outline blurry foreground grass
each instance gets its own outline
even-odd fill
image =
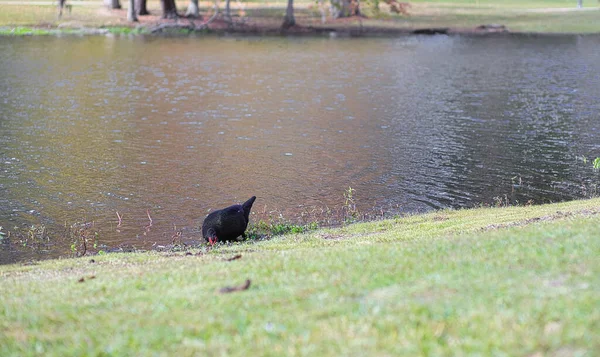
[[[224,246],[185,253],[151,253],[117,254],[0,267],[0,356],[132,355],[197,356],[214,355],[258,356],[309,355],[318,356],[433,355],[590,356],[600,351],[600,199],[551,205],[447,211],[283,236],[270,240]],[[242,284],[248,278],[252,283],[248,290],[225,294],[218,293],[221,287]],[[226,260],[238,254],[240,259]]]

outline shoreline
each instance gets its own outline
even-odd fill
[[[503,36],[520,37],[563,37],[584,36],[589,37],[600,36],[600,33],[543,32],[529,32],[504,30],[500,31],[471,28],[395,28],[371,26],[355,27],[330,27],[298,26],[285,30],[278,27],[263,27],[253,26],[233,28],[221,28],[189,29],[185,27],[174,27],[166,28],[155,31],[153,26],[139,26],[134,28],[121,26],[84,27],[34,26],[0,26],[0,37],[25,36],[58,36],[73,35],[77,36],[88,35],[96,35],[117,36],[121,35],[134,36],[178,36],[182,37],[203,35],[210,36],[228,36],[253,37],[258,36],[271,37],[360,38],[389,38],[409,36],[436,36],[495,37]]]
[[[168,245],[160,245],[149,249],[127,245],[115,247],[101,247],[92,249],[93,241],[85,239],[89,248],[83,251],[78,248],[68,255],[41,257],[37,259],[26,259],[0,263],[0,274],[4,266],[22,266],[43,264],[45,262],[74,260],[128,254],[150,255],[195,254],[201,255],[224,251],[242,252],[255,251],[254,246],[264,244],[268,245],[280,240],[287,240],[299,236],[321,235],[325,232],[329,235],[357,228],[368,235],[377,233],[366,228],[374,225],[395,226],[414,221],[438,221],[440,216],[449,217],[440,221],[451,220],[453,216],[459,217],[468,216],[475,220],[487,219],[489,224],[477,228],[473,232],[494,231],[514,227],[524,227],[541,222],[553,222],[573,218],[600,218],[600,198],[588,198],[563,202],[521,206],[492,206],[475,208],[434,210],[426,213],[417,213],[385,218],[367,217],[362,219],[342,221],[337,225],[329,225],[321,226],[317,221],[301,225],[290,221],[276,223],[260,220],[251,222],[246,232],[250,238],[248,240],[210,246],[199,236],[185,242],[181,241]],[[489,213],[494,211],[503,213],[497,218]],[[18,235],[13,234],[13,240],[17,239]],[[472,231],[465,228],[460,231]],[[78,246],[82,243],[77,241]]]

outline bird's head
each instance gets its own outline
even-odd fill
[[[216,232],[213,228],[211,228],[207,230],[207,234],[206,238],[207,238],[210,245],[213,245],[218,242],[216,241],[218,240]]]

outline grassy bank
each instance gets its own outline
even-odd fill
[[[411,355],[592,356],[600,351],[600,230],[600,199],[551,205],[447,211],[286,236],[266,241],[234,245],[190,253],[162,253],[110,254],[102,256],[40,262],[35,265],[0,266],[0,356],[131,355],[236,356],[328,355],[332,356]],[[252,280],[248,290],[225,294],[218,292],[222,287],[242,284],[247,279]]]
[[[362,1],[362,8],[368,19],[344,19],[336,20],[328,19],[326,23],[321,23],[321,13],[315,1],[300,0],[295,2],[296,20],[302,26],[322,27],[338,29],[365,28],[400,31],[421,28],[434,28],[447,27],[462,31],[469,31],[482,24],[503,24],[512,32],[591,33],[600,33],[600,6],[597,1],[585,0],[583,9],[576,9],[576,0],[532,0],[520,1],[516,0],[502,1],[498,0],[410,1],[409,16],[392,14],[384,2],[380,0],[380,11],[374,12],[371,4],[376,2]],[[61,19],[57,19],[57,10],[54,2],[0,0],[0,34],[32,33],[25,30],[12,31],[16,27],[55,28],[96,28],[151,27],[160,22],[160,2],[154,0],[148,1],[148,7],[153,16],[140,16],[140,23],[133,24],[126,21],[126,12],[127,2],[121,0],[124,10],[107,10],[100,1],[71,1],[73,11],[65,13]],[[254,1],[232,2],[232,13],[237,24],[244,24],[245,27],[236,27],[236,31],[242,31],[246,28],[270,30],[277,29],[281,24],[284,14],[286,1]],[[212,2],[203,1],[201,5],[201,14],[206,18],[212,14]],[[223,31],[227,26],[218,21],[211,27],[216,31]],[[184,14],[187,6],[187,1],[179,1],[180,14]]]

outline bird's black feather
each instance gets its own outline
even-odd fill
[[[202,226],[202,234],[205,240],[209,241],[209,238],[216,238],[220,241],[227,241],[234,240],[240,236],[245,237],[245,231],[249,222],[249,216],[251,208],[256,198],[254,195],[247,201],[241,205],[235,205],[210,213],[205,219]]]

